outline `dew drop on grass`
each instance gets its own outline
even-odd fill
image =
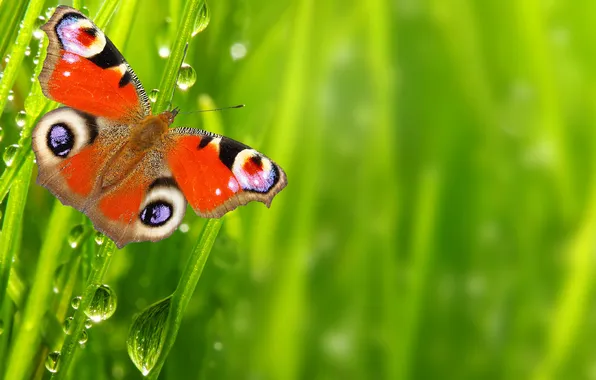
[[[192,34],[192,37],[196,36],[196,35],[204,30],[208,25],[210,21],[210,11],[208,6],[206,2],[204,2],[202,7],[198,13],[196,18],[195,23]]]
[[[88,340],[88,334],[86,330],[83,330],[78,340],[78,343],[82,345],[86,343]]]
[[[86,319],[85,323],[84,324],[84,325],[86,329],[90,329],[93,325],[93,321],[90,319]]]
[[[136,316],[130,329],[127,340],[127,350],[132,361],[145,377],[147,376],[154,367],[156,363],[163,346],[165,336],[166,324],[170,308],[171,298],[169,297],[144,309],[141,313]]]
[[[88,7],[84,6],[81,9],[81,13],[82,13],[87,17],[89,17],[90,12],[89,11]]]
[[[83,239],[85,232],[85,228],[83,225],[79,224],[79,225],[74,226],[67,237],[67,241],[71,248],[77,248],[80,244],[82,239]]]
[[[245,45],[241,43],[235,43],[231,46],[230,51],[230,53],[233,60],[239,60],[244,58],[245,57],[247,53],[247,49]]]
[[[97,245],[103,245],[104,241],[105,241],[105,237],[102,233],[98,232],[96,232],[95,235],[94,240]]]
[[[45,366],[48,371],[52,373],[54,373],[58,372],[59,368],[60,360],[60,352],[58,351],[54,351],[50,353],[49,353],[47,357],[45,362]]]
[[[71,304],[72,308],[76,310],[79,308],[81,301],[82,297],[81,296],[77,296],[72,299]]]
[[[196,80],[196,73],[194,69],[189,64],[183,63],[180,68],[179,73],[177,80],[177,84],[180,89],[184,91],[188,90],[191,87],[195,84]]]
[[[171,52],[170,46],[171,46],[170,36],[171,20],[169,17],[165,19],[159,27],[156,33],[156,42],[158,50],[158,53],[161,58],[168,58]]]
[[[24,53],[25,56],[30,56],[31,54],[31,48],[28,46],[27,46]]]
[[[15,119],[17,126],[21,128],[25,125],[26,121],[26,117],[27,115],[25,111],[23,110],[18,112],[16,117]]]
[[[14,100],[14,92],[13,90],[9,90],[9,92],[7,98],[8,101],[11,102]]]
[[[160,46],[158,50],[158,53],[161,58],[168,58],[170,54],[170,49],[168,46],[164,45],[162,46]]]
[[[117,304],[117,298],[115,292],[108,286],[104,284],[98,287],[89,305],[85,311],[85,314],[94,322],[99,322],[110,318],[115,312]]]
[[[20,147],[18,144],[13,144],[11,145],[6,147],[3,154],[3,160],[6,166],[9,167],[13,164],[14,160],[15,157]]]
[[[157,89],[152,89],[149,94],[149,96],[148,96],[151,102],[154,103],[156,102],[158,95],[160,91]]]
[[[63,332],[66,334],[70,334],[72,330],[73,318],[74,317],[70,316],[66,318],[63,324]]]
[[[33,37],[38,40],[41,40],[44,34],[42,30],[41,31],[41,26],[46,23],[46,19],[45,17],[40,15],[36,20],[34,26],[34,28]]]
[[[0,143],[3,139],[4,135],[4,131],[2,127],[0,127]]]
[[[53,15],[55,11],[55,7],[49,7],[46,11],[45,16],[46,14],[46,18],[48,18],[48,19]]]

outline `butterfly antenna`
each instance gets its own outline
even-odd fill
[[[239,104],[237,105],[224,107],[212,109],[204,110],[200,110],[185,112],[180,112],[180,114],[187,114],[198,113],[207,112],[220,111],[228,109],[233,109],[242,108],[246,106],[243,104]]]

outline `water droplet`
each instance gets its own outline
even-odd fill
[[[38,40],[42,39],[43,35],[43,31],[39,28],[45,23],[46,19],[45,17],[40,15],[36,20],[34,26],[34,28],[33,37]]]
[[[158,53],[161,58],[165,58],[169,57],[170,53],[170,49],[168,46],[162,45],[164,46],[160,46],[158,50]]]
[[[10,56],[11,55],[7,54],[4,60],[6,64],[7,63],[10,61]]]
[[[208,26],[210,19],[210,11],[208,6],[206,2],[204,2],[202,7],[199,11],[196,18],[194,28],[192,33],[192,37],[196,36],[197,34],[201,32]]]
[[[85,234],[85,228],[83,225],[79,224],[72,228],[68,236],[67,237],[67,241],[71,248],[77,248],[80,244]]]
[[[180,225],[179,230],[183,233],[187,233],[189,230],[189,225],[186,223],[184,223]]]
[[[214,349],[217,351],[221,351],[223,348],[223,344],[221,342],[217,341],[214,344]]]
[[[13,164],[14,159],[20,147],[18,144],[13,144],[11,145],[6,147],[4,151],[3,158],[3,160],[6,166],[9,167]]]
[[[39,63],[39,58],[34,58],[33,63],[34,65],[38,65]],[[34,82],[36,78],[35,73],[32,77],[32,82]]]
[[[14,92],[13,90],[9,90],[8,97],[7,95],[7,100],[11,102],[14,100]]]
[[[0,127],[0,143],[3,139],[4,135],[4,131],[2,127]]]
[[[48,371],[52,373],[54,373],[58,372],[59,368],[60,351],[54,351],[50,353],[49,353],[47,357],[45,362],[45,366]]]
[[[230,51],[230,53],[233,60],[237,60],[241,59],[245,57],[247,53],[247,49],[245,45],[241,43],[235,43],[231,46]]]
[[[157,97],[160,91],[157,89],[152,89],[149,94],[149,98],[152,103],[155,103],[157,99]]]
[[[196,80],[196,73],[194,69],[190,65],[183,63],[180,68],[179,73],[177,80],[177,84],[180,89],[184,91],[191,87],[195,84]]]
[[[56,8],[54,7],[50,7],[46,10],[45,17],[49,19],[54,13]]]
[[[25,125],[26,121],[26,117],[27,115],[25,111],[23,110],[18,112],[16,117],[15,119],[17,126],[21,128]]]
[[[89,10],[87,6],[83,6],[81,9],[81,13],[82,13],[87,17],[89,17]]]
[[[71,304],[72,308],[75,309],[75,310],[79,308],[81,301],[82,297],[81,296],[77,296],[72,299]]]
[[[87,319],[84,324],[84,325],[86,329],[90,329],[93,325],[93,321],[91,319]]]
[[[66,334],[70,334],[72,329],[73,317],[71,316],[66,318],[63,324],[63,332]]]
[[[147,376],[153,368],[158,358],[163,346],[165,335],[166,324],[170,308],[170,296],[144,309],[141,313],[137,315],[129,331],[127,342],[127,348],[130,358],[143,375]]]
[[[31,54],[31,48],[28,46],[27,46],[24,53],[25,56],[30,56]]]
[[[79,338],[78,343],[82,345],[86,343],[88,340],[88,334],[86,330],[83,330]]]
[[[171,35],[170,31],[171,25],[171,18],[164,18],[164,20],[158,28],[156,32],[156,37],[155,41],[158,48],[158,53],[161,58],[165,58],[169,57],[170,53],[171,41]]]
[[[105,239],[105,235],[99,232],[96,232],[95,235],[94,240],[97,245],[101,245],[104,243]]]
[[[99,322],[107,319],[113,315],[116,309],[117,303],[116,293],[107,285],[101,285],[96,290],[92,300],[84,313],[94,322]]]

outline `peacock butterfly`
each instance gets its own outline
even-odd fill
[[[157,115],[152,114],[148,98],[138,78],[115,46],[94,23],[80,12],[67,6],[58,6],[50,19],[42,28],[49,38],[48,52],[39,79],[44,95],[66,106],[45,114],[34,128],[32,142],[39,169],[37,182],[55,195],[63,204],[72,206],[86,214],[97,229],[112,239],[120,248],[131,242],[160,240],[172,234],[182,221],[188,202],[200,217],[218,218],[239,206],[254,200],[262,202],[269,207],[273,197],[287,185],[285,172],[270,159],[244,144],[210,132],[186,127],[170,128],[178,110],[166,111]]]

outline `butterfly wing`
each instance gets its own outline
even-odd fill
[[[115,46],[93,22],[75,9],[65,6],[59,6],[50,19],[42,28],[49,37],[48,53],[39,78],[43,92],[47,97],[65,105],[88,113],[124,123],[138,121],[151,112],[147,96],[138,78]]]
[[[252,201],[260,201],[269,207],[273,197],[287,185],[285,172],[271,160],[248,146],[226,137],[191,128],[174,128],[169,131],[170,142],[166,151],[166,160],[175,180],[186,198],[197,214],[203,217],[218,218],[239,206]]]
[[[72,206],[88,215],[97,229],[111,238],[120,247],[132,241],[160,240],[170,235],[181,222],[186,210],[186,201],[169,171],[161,152],[153,150],[141,156],[129,147],[129,126],[116,124],[108,119],[94,116],[68,107],[63,107],[50,112],[43,116],[32,132],[32,145],[39,169],[37,182],[55,195],[63,204]]]
[[[126,140],[117,138],[126,133],[128,126],[115,125],[105,118],[97,117],[68,107],[64,107],[52,111],[43,116],[38,123],[32,133],[32,144],[39,170],[37,182],[48,189],[66,205],[70,205],[80,210],[84,210],[99,186],[98,181],[99,174],[103,171],[111,156],[121,148]]]
[[[119,248],[131,242],[140,241],[159,241],[172,234],[181,223],[186,211],[186,201],[163,160],[161,153],[153,151],[146,154],[125,179],[105,190],[101,194],[94,202],[92,207],[86,212],[96,228],[111,238]]]

